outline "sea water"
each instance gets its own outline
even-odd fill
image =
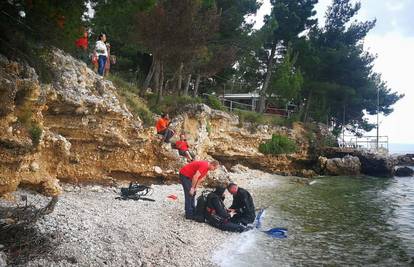
[[[406,144],[390,143],[389,146],[389,154],[395,154],[399,155],[408,154],[414,154],[414,144]]]
[[[368,177],[325,177],[316,180],[312,185],[304,185],[292,182],[288,179],[284,179],[277,187],[256,189],[253,193],[259,206],[267,206],[262,226],[263,230],[275,227],[284,227],[289,229],[287,239],[278,239],[270,237],[258,230],[251,231],[233,236],[214,254],[213,261],[220,266],[323,266],[414,266],[414,178],[410,177],[389,179]]]

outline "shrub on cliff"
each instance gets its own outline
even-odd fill
[[[156,94],[148,96],[148,101],[150,109],[155,113],[161,114],[162,113],[168,113],[172,115],[175,115],[180,113],[186,105],[191,104],[203,103],[201,102],[203,101],[199,98],[195,98],[188,96],[179,96],[175,95],[165,96],[157,103],[156,102]]]
[[[268,141],[259,145],[259,151],[264,154],[270,154],[274,155],[283,154],[288,154],[293,153],[297,151],[297,146],[295,142],[287,137],[288,136],[277,135],[273,134],[271,139]]]
[[[236,113],[239,117],[240,124],[241,123],[246,122],[248,122],[255,125],[262,124],[263,124],[267,121],[266,120],[263,114],[251,111],[239,110],[237,110]]]
[[[225,111],[227,110],[226,108],[219,99],[218,97],[210,95],[208,95],[206,99],[205,98],[204,103],[213,109]]]
[[[132,113],[138,116],[146,126],[152,125],[154,121],[153,120],[153,114],[148,108],[145,102],[138,96],[139,88],[125,81],[120,77],[113,75],[111,75],[107,78],[110,79],[117,88],[119,90],[117,91],[121,98],[126,104]]]
[[[37,146],[40,142],[43,131],[43,130],[40,125],[36,124],[32,124],[30,128],[29,127],[29,132],[34,146]]]

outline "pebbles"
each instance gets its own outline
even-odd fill
[[[36,227],[43,233],[58,232],[62,241],[60,245],[46,258],[35,258],[28,261],[27,266],[216,266],[211,260],[213,252],[220,248],[221,244],[238,233],[227,233],[214,228],[204,223],[199,223],[184,219],[184,201],[181,185],[153,185],[154,193],[148,197],[156,200],[155,202],[126,200],[115,200],[120,189],[115,187],[89,186],[76,187],[71,185],[63,185],[64,192],[60,197],[53,213],[45,216],[37,222]],[[252,193],[266,181],[276,182],[273,175],[251,170],[244,168],[239,168],[245,170],[236,174],[232,173],[231,178]],[[17,191],[16,195],[28,195],[28,202],[44,206],[48,199],[42,196],[24,191]],[[178,195],[178,200],[173,200],[166,197],[172,194]],[[226,197],[226,204],[230,205],[231,197]],[[260,203],[255,200],[258,207]]]
[[[53,251],[50,257],[42,259],[33,259],[26,264],[30,266],[153,266],[213,266],[210,260],[212,252],[232,234],[223,232],[205,224],[184,219],[184,202],[181,185],[153,186],[155,192],[148,198],[154,198],[156,202],[126,200],[115,200],[118,195],[113,188],[97,186],[87,186],[76,189],[70,185],[64,185],[65,193],[60,198],[54,212],[38,221],[36,227],[43,233],[58,231],[62,237],[62,244]],[[42,196],[28,193],[24,191],[19,191],[15,194],[28,194],[29,202],[42,205],[48,201]],[[174,201],[166,197],[175,193],[179,198]]]

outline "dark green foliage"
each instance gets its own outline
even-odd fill
[[[210,135],[212,131],[211,126],[211,124],[209,120],[207,120],[206,123],[206,129],[209,135]]]
[[[149,126],[154,123],[153,118],[153,114],[148,108],[146,104],[138,95],[139,89],[132,84],[125,81],[121,78],[117,76],[112,75],[108,77],[114,84],[117,87],[118,91],[117,91],[121,98],[127,105],[130,111],[141,119],[144,125]]]
[[[213,109],[225,111],[226,109],[226,107],[224,107],[221,101],[216,96],[208,95],[206,99],[205,98],[204,103]]]
[[[378,74],[373,71],[374,56],[363,50],[362,42],[367,34],[375,26],[375,21],[359,22],[351,20],[361,8],[359,3],[354,4],[349,0],[335,0],[328,10],[325,27],[321,28],[315,28],[310,32],[308,40],[300,40],[294,44],[300,55],[297,62],[301,69],[304,77],[304,84],[301,98],[306,100],[304,112],[304,120],[309,121],[310,119],[322,122],[333,121],[337,129],[347,125],[368,131],[375,126],[367,122],[364,116],[364,111],[372,115],[377,113],[377,91],[379,91],[380,99],[379,111],[386,115],[393,111],[391,106],[403,96],[390,90]]]
[[[296,152],[298,148],[297,147],[296,143],[290,139],[286,136],[273,134],[271,140],[268,141],[259,145],[259,151],[264,154],[278,155],[281,154],[290,154]]]
[[[92,26],[95,34],[91,40],[91,45],[94,46],[97,35],[103,32],[107,34],[108,41],[111,45],[111,53],[117,56],[117,64],[111,66],[111,72],[115,72],[126,80],[142,82],[143,78],[151,65],[151,59],[149,55],[145,54],[146,50],[136,42],[131,42],[131,36],[134,32],[134,21],[137,13],[149,9],[154,6],[156,0],[148,0],[130,1],[122,0],[118,1],[94,0],[92,2],[95,8],[95,14],[91,21]]]
[[[255,66],[253,67],[242,65],[240,69],[243,71],[243,74],[252,77],[257,86],[261,86],[260,93],[259,111],[264,112],[266,108],[266,100],[270,94],[278,95],[282,98],[290,99],[298,94],[302,84],[300,71],[294,67],[296,52],[288,50],[291,43],[297,40],[300,33],[314,25],[317,21],[311,17],[316,14],[314,7],[318,0],[271,0],[272,8],[271,13],[265,17],[263,27],[256,33],[251,36],[257,39],[256,45],[249,52],[244,54],[245,59],[241,61],[241,64],[247,64]],[[256,81],[261,78],[261,81]]]
[[[275,98],[269,97],[268,102],[274,103],[278,106],[285,106],[288,102],[297,98],[302,88],[303,82],[303,78],[300,70],[296,69],[295,66],[296,60],[298,56],[293,54],[293,50],[289,47],[287,50],[282,62],[276,65],[276,69],[274,70],[274,74],[271,79],[271,88],[268,92],[276,95],[279,97]]]
[[[254,125],[264,124],[266,121],[265,117],[263,114],[251,111],[237,110],[236,113],[239,117],[239,122],[242,123],[246,122],[250,123]]]
[[[35,147],[38,146],[39,142],[40,142],[43,131],[43,129],[39,126],[41,125],[36,124],[32,124],[30,128],[29,127],[29,131],[32,141],[32,142]]]
[[[126,100],[126,102],[131,111],[140,118],[145,126],[149,126],[153,124],[153,114],[137,95],[130,93],[125,93],[124,96]]]
[[[150,108],[151,111],[158,114],[164,113],[168,113],[173,116],[178,114],[182,112],[184,109],[186,105],[193,104],[197,104],[202,103],[202,99],[200,98],[195,98],[188,96],[165,96],[162,100],[161,99],[157,105],[156,100],[156,95],[150,95],[148,100],[148,104]]]
[[[19,0],[15,1],[2,1],[0,8],[2,12],[0,18],[1,46],[9,44],[18,48],[21,44],[22,40],[35,43],[40,42],[50,44],[69,51],[75,49],[74,41],[79,38],[82,31],[82,15],[86,10],[85,1],[80,0],[66,1],[43,0],[35,1],[30,1]]]
[[[306,134],[305,135],[308,140],[309,147],[308,148],[309,155],[315,159],[317,159],[321,154],[323,149],[327,147],[337,147],[338,145],[337,139],[335,135],[327,131],[327,129],[321,129],[317,124],[313,123],[305,123]]]

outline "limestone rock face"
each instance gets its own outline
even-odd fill
[[[307,169],[311,166],[302,166],[308,157],[308,142],[305,129],[300,123],[295,123],[292,130],[285,127],[273,127],[266,125],[260,125],[253,130],[251,126],[247,125],[245,127],[239,124],[239,120],[236,115],[227,113],[222,111],[213,110],[204,104],[188,105],[185,113],[175,119],[172,124],[175,128],[177,132],[185,132],[193,149],[200,159],[208,159],[213,158],[218,160],[222,163],[230,170],[233,165],[242,164],[250,168],[285,175],[314,176],[315,174],[308,171],[302,172]],[[258,151],[259,144],[271,139],[272,134],[277,134],[286,135],[295,140],[299,148],[298,152],[291,155],[284,155],[272,156],[264,155]]]
[[[168,145],[161,145],[153,127],[144,128],[140,118],[133,115],[119,99],[116,87],[109,81],[97,75],[84,64],[58,49],[51,49],[45,57],[45,62],[53,80],[47,84],[41,84],[35,70],[26,64],[11,61],[0,55],[0,96],[2,100],[0,107],[0,175],[0,197],[13,191],[20,185],[34,187],[46,195],[57,196],[61,191],[58,181],[112,183],[118,179],[137,180],[150,178],[177,179],[178,170],[186,162]],[[293,128],[264,126],[252,127],[242,127],[236,115],[212,109],[204,104],[188,105],[184,113],[173,118],[171,126],[177,133],[185,132],[197,159],[208,160],[215,158],[223,162],[228,168],[239,163],[251,168],[256,168],[274,173],[302,175],[302,169],[309,169],[309,166],[302,166],[308,155],[308,144],[304,127],[300,124],[295,124]],[[265,156],[258,151],[259,144],[271,138],[272,134],[282,134],[294,138],[300,149],[293,155]],[[228,183],[228,175],[224,170],[220,170],[211,174],[206,182],[211,185]]]
[[[361,162],[360,162],[358,157],[348,155],[342,158],[336,158],[328,159],[324,157],[319,157],[319,163],[321,168],[326,174],[331,175],[356,175],[360,174],[361,166]]]
[[[0,64],[0,96],[2,103],[0,110],[0,149],[0,196],[15,190],[19,184],[23,183],[39,185],[49,180],[49,177],[53,177],[56,167],[61,160],[49,153],[47,153],[45,148],[46,144],[58,154],[61,152],[57,140],[51,140],[46,138],[50,133],[44,126],[44,122],[43,111],[47,108],[44,102],[44,89],[43,85],[39,83],[35,70],[27,65],[7,60],[5,57],[1,57]],[[50,184],[48,192],[59,192],[59,187]]]
[[[120,102],[113,84],[97,75],[84,64],[57,49],[48,52],[46,64],[52,73],[53,81],[46,85],[39,82],[38,77],[34,69],[25,64],[11,61],[2,56],[0,62],[0,96],[2,100],[0,107],[0,176],[0,197],[14,190],[20,185],[28,185],[47,195],[57,196],[61,191],[58,181],[91,182],[111,182],[115,178],[124,178],[128,179],[155,176],[153,165],[166,169],[177,168],[176,157],[172,152],[160,149],[152,129],[143,129],[140,118],[133,116],[126,107]]]

